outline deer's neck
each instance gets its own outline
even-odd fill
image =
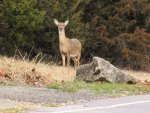
[[[61,43],[65,42],[66,38],[64,29],[61,33],[59,30],[59,39],[60,43]]]

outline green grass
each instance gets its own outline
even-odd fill
[[[63,106],[63,104],[55,103],[51,103],[47,104],[43,104],[43,106],[50,107],[56,107]]]
[[[76,82],[67,82],[63,83],[55,83],[47,85],[47,88],[52,89],[63,90],[61,91],[67,92],[74,93],[80,90],[89,90],[95,92],[97,94],[107,94],[111,96],[115,96],[128,95],[141,94],[145,94],[150,93],[150,86],[148,86],[140,84],[132,84],[134,85],[119,83],[121,84],[117,83],[92,83]]]
[[[0,113],[22,113],[24,111],[28,110],[28,108],[20,108],[16,107],[18,108],[14,107],[16,108],[10,108],[0,109]]]

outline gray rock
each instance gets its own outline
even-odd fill
[[[115,67],[109,62],[101,58],[97,57],[93,57],[93,61],[89,64],[85,64],[80,66],[77,70],[76,76],[77,78],[77,80],[88,82],[105,81],[105,82],[118,83],[135,83],[138,81],[135,78],[122,72],[121,70]]]

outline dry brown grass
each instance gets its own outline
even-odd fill
[[[9,82],[8,78],[7,80],[5,80],[2,78],[0,81],[3,83],[7,82],[6,83],[13,81],[13,83],[18,84],[26,84],[31,82],[35,82],[34,85],[39,85],[39,83],[42,84],[46,84],[55,81],[73,81],[75,77],[75,72],[73,68],[70,68],[70,71],[68,75],[68,68],[66,67],[58,66],[54,64],[55,65],[46,64],[39,61],[38,63],[35,58],[31,61],[22,59],[9,58],[0,56],[0,70],[8,74],[11,78],[11,79]],[[30,81],[30,79],[34,79],[32,80]]]
[[[16,84],[25,85],[35,85],[40,86],[51,83],[52,82],[69,81],[73,81],[75,78],[75,71],[71,66],[70,70],[70,73],[68,73],[68,68],[66,67],[59,66],[55,64],[47,63],[47,64],[40,61],[39,59],[38,62],[36,58],[30,61],[23,58],[21,59],[10,58],[1,56],[0,59],[0,71],[7,73],[8,77],[9,75],[11,79],[3,77],[0,78],[0,83],[16,85]],[[133,76],[142,81],[146,81],[144,80],[150,81],[150,73],[143,72],[139,72],[128,70],[123,70],[124,72],[129,74]]]
[[[150,81],[150,73],[146,72],[138,71],[128,70],[124,70],[124,72],[138,79],[139,80],[144,81],[148,80],[146,81]]]

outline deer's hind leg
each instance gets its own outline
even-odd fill
[[[77,57],[73,57],[72,59],[74,63],[74,70],[76,70],[78,63]]]
[[[81,65],[80,64],[80,54],[77,58],[77,66]]]

